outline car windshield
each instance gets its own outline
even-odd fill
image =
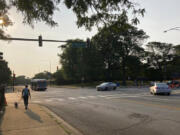
[[[169,86],[165,83],[156,83],[156,86],[161,87],[166,87]]]
[[[110,83],[106,82],[106,83],[99,84],[102,86],[102,85],[106,85]]]

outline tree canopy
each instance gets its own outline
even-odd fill
[[[153,67],[161,70],[162,69],[165,64],[166,66],[166,62],[172,60],[174,54],[173,45],[171,44],[159,42],[150,42],[146,45],[147,47],[147,49],[149,53],[149,64]]]
[[[122,68],[122,76],[125,84],[126,75],[126,71],[128,59],[131,60],[132,56],[140,56],[144,51],[143,47],[142,49],[141,47],[143,43],[144,40],[148,37],[144,31],[137,28],[128,23],[127,24],[127,19],[120,22],[116,22],[112,23],[112,25],[108,27],[105,27],[98,32],[92,39],[99,50],[103,56],[104,62],[107,66],[108,78],[111,78],[112,74],[111,71],[115,68]],[[131,58],[127,58],[130,56],[131,56]]]
[[[11,76],[11,72],[8,66],[8,63],[6,61],[2,60],[0,60],[0,84],[6,83],[10,80]]]
[[[52,75],[50,72],[46,71],[42,72],[41,72],[34,75],[33,79],[48,79],[46,80],[51,79]]]
[[[52,26],[56,26],[57,22],[54,21],[53,16],[55,12],[59,10],[59,5],[63,2],[66,7],[74,12],[77,18],[77,23],[78,27],[86,26],[84,27],[89,30],[95,25],[99,26],[104,25],[102,26],[107,25],[111,22],[117,21],[121,20],[124,16],[130,12],[133,14],[132,21],[132,23],[137,24],[139,21],[137,17],[139,15],[144,15],[145,9],[141,8],[132,0],[27,0],[10,0],[8,1],[4,0],[0,0],[0,19],[4,19],[3,20],[4,23],[2,25],[6,27],[13,24],[9,17],[9,10],[12,8],[16,8],[18,12],[16,13],[20,13],[23,17],[23,23],[28,24],[34,27],[34,23],[40,21],[44,22],[48,25]],[[0,30],[0,36],[1,38],[7,36],[4,32],[2,28]]]
[[[103,62],[101,61],[101,57],[96,48],[92,44],[91,46],[86,48],[84,47],[73,47],[72,42],[81,42],[84,40],[75,39],[77,40],[69,40],[70,42],[66,44],[66,48],[63,49],[63,53],[59,54],[60,58],[60,62],[62,66],[62,71],[58,73],[61,74],[63,74],[64,79],[73,82],[79,82],[83,79],[82,78],[87,81],[97,80],[102,76],[97,76],[97,72],[101,73],[102,72]]]
[[[23,75],[19,76],[18,75],[15,79],[15,84],[22,84],[20,85],[24,84],[22,85],[29,84],[30,84],[31,80],[25,76]]]

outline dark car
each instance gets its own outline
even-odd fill
[[[174,80],[167,82],[167,85],[171,88],[179,88],[180,86],[180,82],[175,80]]]

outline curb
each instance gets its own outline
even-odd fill
[[[57,115],[48,108],[44,106],[40,105],[39,106],[49,114],[49,116],[54,118],[54,119],[65,132],[69,135],[84,135],[81,133],[76,129],[63,120],[60,116]]]

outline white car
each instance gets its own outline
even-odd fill
[[[171,89],[169,87],[166,83],[154,83],[153,86],[150,87],[150,93],[155,95],[158,94],[165,94],[170,95],[171,93]]]
[[[106,82],[101,84],[97,86],[96,87],[97,91],[101,91],[112,90],[116,90],[117,86],[115,83],[110,82]]]

